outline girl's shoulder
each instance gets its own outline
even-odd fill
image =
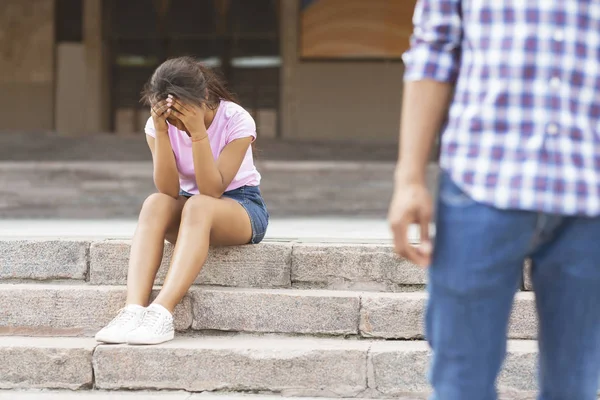
[[[227,101],[222,101],[220,105],[221,109],[217,112],[220,114],[219,120],[220,120],[219,126],[223,127],[221,135],[225,135],[225,142],[229,143],[234,140],[247,137],[253,137],[255,140],[257,136],[256,129],[256,124],[250,113],[246,111],[243,107],[235,103]]]
[[[220,106],[224,108],[222,113],[223,117],[227,122],[231,122],[238,123],[242,121],[252,121],[254,124],[254,120],[250,113],[240,105],[236,103],[228,101],[222,100]]]

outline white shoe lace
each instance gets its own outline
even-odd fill
[[[125,325],[131,321],[136,317],[137,313],[135,311],[128,309],[124,308],[119,311],[119,312],[115,318],[108,324],[107,328],[109,328],[117,326],[121,326]]]
[[[150,309],[147,309],[144,314],[140,328],[155,333],[165,333],[168,329],[168,322],[166,316],[161,313],[161,312]]]

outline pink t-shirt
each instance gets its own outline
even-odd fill
[[[213,155],[216,160],[227,144],[237,139],[249,137],[256,139],[256,126],[252,117],[246,110],[236,103],[222,100],[215,116],[210,126],[207,130]],[[200,194],[196,182],[194,169],[191,138],[183,131],[178,130],[175,126],[168,124],[168,132],[176,160],[181,189],[191,194]],[[251,145],[248,149],[238,172],[225,191],[229,191],[245,186],[256,186],[260,184],[261,177],[254,165]],[[148,118],[145,128],[145,133],[156,138],[156,134],[152,118]]]

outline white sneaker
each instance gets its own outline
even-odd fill
[[[174,334],[173,315],[165,308],[158,304],[151,304],[145,311],[141,322],[138,327],[127,334],[127,344],[137,344],[141,345],[146,344],[158,344],[174,339]]]
[[[102,329],[95,335],[95,339],[100,342],[115,344],[119,344],[126,343],[127,334],[139,326],[145,311],[145,307],[138,305],[128,305],[121,309],[118,314],[106,327]]]

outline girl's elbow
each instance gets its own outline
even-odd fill
[[[224,192],[223,191],[215,190],[211,191],[202,192],[203,196],[204,195],[218,199],[221,198]]]
[[[224,191],[219,188],[210,188],[212,189],[206,188],[206,189],[199,191],[204,195],[218,199],[221,198],[224,192]]]
[[[222,186],[217,183],[216,183],[209,185],[205,184],[207,183],[201,184],[201,182],[197,182],[198,189],[199,187],[200,189],[200,193],[203,195],[211,197],[218,199],[221,198],[225,190]]]
[[[179,192],[165,191],[159,190],[160,193],[167,195],[170,197],[171,197],[176,200],[179,198]]]
[[[169,196],[175,199],[178,199],[179,197],[179,188],[166,188],[159,186],[161,185],[156,185],[157,190],[161,193]]]

